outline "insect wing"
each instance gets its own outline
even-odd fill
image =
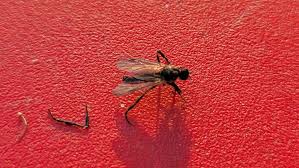
[[[131,73],[138,74],[147,74],[156,73],[158,72],[164,67],[163,64],[161,64],[149,61],[149,60],[137,58],[130,58],[128,59],[121,60],[117,63],[117,67],[121,70],[123,70]]]
[[[120,84],[112,91],[114,95],[119,96],[120,96],[132,93],[132,92],[146,88],[152,87],[153,86],[158,85],[162,82],[159,81],[155,81],[157,82],[150,82],[134,83],[126,83],[124,82]]]

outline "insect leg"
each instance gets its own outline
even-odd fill
[[[178,94],[181,95],[181,91],[182,92],[180,88],[173,82],[167,84],[171,85]]]
[[[131,125],[134,125],[129,121],[128,116],[128,112],[135,107],[142,98],[151,90],[157,86],[152,86],[152,87],[145,91],[142,95],[137,98],[133,104],[129,107],[125,113],[125,118],[127,122]]]
[[[160,59],[158,53],[158,51],[156,57],[157,57],[157,61],[160,65]]]
[[[173,82],[169,83],[168,84],[172,86],[176,92],[180,95],[183,100],[185,101],[185,99],[183,98],[181,89]]]
[[[88,128],[89,126],[89,116],[87,106],[86,104],[85,109],[85,123],[84,128]]]
[[[164,53],[160,50],[158,50],[157,53],[157,59],[160,64],[160,60],[158,55],[160,55],[166,60],[167,64],[170,64],[169,60],[167,58]]]

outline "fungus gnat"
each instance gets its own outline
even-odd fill
[[[151,90],[157,86],[161,84],[167,84],[173,87],[173,88],[181,97],[181,89],[177,86],[175,82],[177,78],[183,80],[187,80],[189,76],[189,71],[185,68],[172,65],[164,54],[159,50],[157,52],[157,62],[152,62],[148,60],[140,58],[132,58],[121,60],[117,63],[118,69],[129,72],[132,75],[128,76],[124,76],[121,83],[113,90],[113,94],[117,96],[127,95],[135,91],[144,89],[145,90],[142,95],[138,97],[132,105],[126,110],[125,114],[125,118],[128,123],[132,125],[128,118],[128,112],[135,107],[138,102]],[[166,64],[161,63],[159,55],[166,60]]]
[[[50,110],[51,109],[48,109],[48,113],[51,117],[54,120],[58,122],[59,122],[63,123],[67,125],[76,126],[84,128],[88,128],[89,126],[89,118],[87,106],[86,104],[85,109],[85,121],[84,125],[82,125],[72,121],[61,119],[53,116]]]

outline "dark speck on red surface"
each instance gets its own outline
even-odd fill
[[[158,168],[239,167],[288,167],[292,168],[299,167],[299,158],[298,89],[299,85],[298,52],[298,14],[299,2],[291,0],[269,1],[249,1],[243,0],[225,1],[221,0],[211,1],[124,1],[120,0],[110,1],[77,0],[69,1],[26,1],[4,0],[0,5],[0,167],[8,168],[15,167],[73,167]],[[186,104],[167,86],[161,86],[152,91],[130,112],[129,117],[135,126],[127,125],[123,113],[140,93],[122,97],[115,97],[112,93],[124,74],[116,68],[115,64],[120,58],[135,57],[144,58],[155,61],[155,52],[159,49],[163,50],[173,64],[188,67],[192,73],[189,81],[177,81],[183,92]],[[57,123],[48,116],[47,110],[51,108],[53,115],[78,122],[83,124],[85,103],[89,106],[90,128],[82,129]],[[21,141],[16,142],[24,127],[17,113],[24,113],[28,122],[28,128]]]

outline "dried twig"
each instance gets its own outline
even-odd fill
[[[26,132],[28,127],[28,123],[26,119],[24,114],[20,112],[17,113],[17,114],[20,118],[22,120],[24,127],[21,133],[18,137],[17,142],[21,141],[24,136]]]

